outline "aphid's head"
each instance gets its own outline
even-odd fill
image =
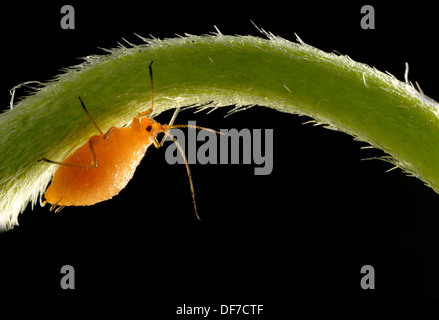
[[[154,138],[158,134],[165,131],[162,125],[150,118],[145,117],[139,118],[138,119],[137,117],[133,119],[133,122],[131,127],[136,131],[140,133],[144,133],[148,136],[153,136]]]

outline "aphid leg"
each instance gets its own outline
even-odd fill
[[[58,205],[62,200],[62,198],[60,199],[54,204],[50,207],[50,211],[53,211]],[[55,212],[57,212],[56,209]]]
[[[145,117],[149,116],[152,112],[153,111],[152,108],[149,108],[149,109],[143,112],[138,114],[136,117],[137,118]]]
[[[174,127],[173,125],[180,110],[180,107],[177,107],[174,112],[172,117],[168,125],[164,125],[163,127],[166,132],[169,132],[170,129]],[[161,147],[164,143],[166,139],[166,133],[160,142],[159,144],[155,138],[155,142],[154,144],[156,147],[157,148]]]
[[[160,148],[161,145],[158,141],[156,137],[154,137],[153,143],[154,145],[157,149]],[[166,135],[165,136],[166,138]]]
[[[104,139],[106,139],[109,137],[111,133],[114,129],[114,127],[112,127],[104,134],[92,117],[85,106],[85,105],[80,97],[78,97],[84,110],[88,116],[91,121],[97,129],[99,133],[103,136],[104,136]]]
[[[115,128],[116,127],[111,127],[104,135],[104,139],[107,139]]]
[[[60,212],[64,207],[65,209],[65,206],[58,206],[60,207],[56,208],[54,212],[56,213]]]
[[[78,97],[83,108],[86,113],[91,121],[97,129],[100,134],[103,135],[104,135],[104,134],[97,124],[96,123],[89,112],[85,106],[85,105],[80,97]]]
[[[82,165],[70,164],[62,162],[55,161],[45,158],[44,158],[37,160],[39,162],[44,161],[49,163],[54,164],[71,167],[80,168],[96,168],[97,166],[96,152],[95,152],[92,141],[90,139],[89,141],[89,148],[90,148],[92,164],[90,165]]]

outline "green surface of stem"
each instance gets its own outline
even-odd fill
[[[81,65],[73,67],[16,104],[13,109],[0,114],[0,228],[8,229],[17,224],[17,217],[30,201],[35,204],[51,179],[56,167],[36,160],[44,157],[61,161],[95,134],[95,129],[80,106],[78,98],[80,96],[102,130],[127,124],[138,113],[148,108],[151,96],[148,65],[153,60],[156,97],[154,115],[172,108],[215,101],[215,106],[235,105],[239,107],[250,105],[261,105],[283,112],[306,115],[355,137],[385,151],[392,157],[390,161],[422,180],[437,192],[439,191],[439,145],[436,140],[439,134],[438,104],[414,89],[411,85],[343,56],[323,52],[301,42],[294,43],[267,33],[268,39],[249,36],[228,36],[217,34],[210,36],[192,36],[163,40],[145,40],[145,44],[111,50],[107,55],[87,57]]]

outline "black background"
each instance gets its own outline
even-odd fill
[[[20,225],[0,236],[2,295],[22,299],[27,295],[47,301],[56,298],[67,303],[79,301],[103,301],[107,309],[135,310],[162,313],[164,318],[172,318],[178,305],[217,307],[221,304],[264,304],[264,318],[274,319],[274,313],[285,315],[293,312],[300,299],[341,299],[434,298],[438,297],[439,271],[439,196],[421,182],[397,170],[385,173],[392,165],[381,161],[360,161],[366,158],[383,155],[381,151],[360,149],[364,143],[354,141],[350,136],[310,125],[302,125],[309,118],[280,113],[261,107],[256,107],[224,118],[227,108],[209,114],[186,111],[179,114],[178,123],[196,120],[198,125],[214,128],[269,128],[274,130],[274,170],[269,176],[254,176],[254,165],[191,165],[201,222],[194,217],[185,167],[165,163],[164,149],[149,149],[130,184],[114,199],[86,208],[66,208],[58,214],[50,213],[47,207],[28,208],[19,218]],[[159,1],[151,2],[91,3],[70,1],[32,4],[17,2],[2,5],[1,14],[3,73],[0,98],[6,110],[10,98],[8,90],[19,83],[31,80],[45,81],[56,75],[61,68],[80,63],[79,57],[104,53],[97,48],[111,48],[124,38],[134,43],[142,43],[134,34],[164,38],[186,33],[203,34],[215,31],[214,24],[224,34],[260,35],[250,21],[275,34],[293,41],[295,32],[307,43],[326,51],[337,51],[403,79],[406,61],[410,64],[409,80],[419,82],[425,94],[437,100],[436,84],[439,66],[434,35],[437,31],[433,8],[418,2],[409,6],[397,3],[384,5],[373,2],[344,4],[281,2],[239,4],[234,2],[174,3]],[[360,286],[360,267],[366,264],[374,266],[376,274],[376,290],[363,291]],[[363,4],[372,4],[376,12],[376,30],[363,30],[360,26],[360,10]],[[68,291],[60,289],[61,267],[66,264],[75,267],[76,289]],[[60,8],[65,4],[73,5],[76,13],[76,30],[62,30]],[[172,113],[164,113],[155,120],[166,124]]]

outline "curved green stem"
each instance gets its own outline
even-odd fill
[[[83,111],[78,100],[79,95],[102,130],[126,124],[139,112],[146,110],[150,102],[149,62],[154,59],[154,75],[156,98],[154,115],[171,108],[215,101],[215,106],[234,105],[238,106],[263,105],[284,112],[308,115],[321,122],[337,128],[388,153],[395,164],[424,181],[437,192],[439,191],[439,145],[436,140],[439,133],[438,104],[417,91],[411,85],[343,56],[323,52],[301,42],[295,43],[267,34],[269,39],[247,36],[227,36],[219,34],[212,36],[193,36],[164,40],[147,40],[143,45],[111,50],[108,55],[86,57],[84,63],[71,69],[21,101],[11,110],[0,115],[0,228],[7,229],[16,224],[18,215],[30,201],[35,204],[57,168],[36,160],[44,157],[61,161],[95,133],[95,128]]]

